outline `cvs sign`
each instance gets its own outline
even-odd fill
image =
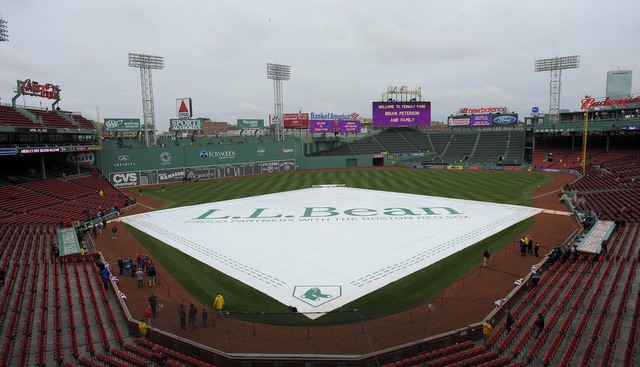
[[[136,172],[129,172],[125,173],[110,173],[110,181],[114,187],[122,187],[139,186],[139,174]]]

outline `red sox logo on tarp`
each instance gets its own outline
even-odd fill
[[[338,298],[342,295],[342,291],[341,286],[295,286],[293,294],[294,297],[308,304],[313,307],[317,307]]]

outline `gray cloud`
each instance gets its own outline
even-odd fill
[[[266,78],[266,63],[275,62],[292,65],[291,81],[284,82],[285,111],[297,111],[371,114],[371,101],[379,100],[388,85],[422,87],[423,99],[432,101],[433,120],[443,121],[460,107],[505,106],[525,116],[534,105],[546,112],[549,101],[549,73],[533,73],[534,59],[581,54],[581,68],[562,72],[561,108],[577,109],[582,95],[604,96],[606,72],[615,69],[635,69],[640,59],[640,49],[636,46],[640,25],[633,17],[640,13],[640,2],[627,0],[615,0],[605,3],[590,0],[519,2],[495,0],[429,1],[269,1],[247,0],[243,2],[194,0],[181,2],[141,0],[137,1],[46,1],[28,0],[9,2],[0,10],[9,27],[10,42],[0,44],[0,96],[4,104],[10,101],[17,78],[60,84],[62,91],[61,106],[94,119],[99,105],[101,117],[142,117],[139,71],[127,66],[128,52],[164,56],[166,68],[152,72],[158,129],[167,129],[169,119],[175,116],[175,98],[192,97],[195,115],[233,123],[239,118],[267,118],[273,109],[273,83]],[[49,101],[26,97],[25,104],[35,106]],[[639,93],[636,81],[633,92]]]

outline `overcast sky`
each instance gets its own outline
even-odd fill
[[[176,98],[192,97],[194,116],[235,124],[238,118],[266,119],[273,110],[273,82],[266,77],[266,63],[291,65],[291,80],[283,82],[284,112],[353,113],[371,117],[371,101],[380,101],[388,86],[422,87],[422,101],[432,101],[432,120],[442,121],[462,107],[507,107],[524,117],[534,105],[548,112],[550,72],[534,72],[534,60],[562,56],[580,55],[580,69],[563,70],[560,108],[577,110],[582,96],[604,97],[607,71],[634,70],[632,93],[640,93],[640,40],[640,0],[594,1],[557,0],[521,1],[474,0],[385,1],[373,0],[271,0],[217,1],[105,0],[5,0],[0,8],[1,15],[8,22],[9,42],[0,43],[0,102],[9,104],[18,78],[61,85],[61,108],[78,112],[94,120],[99,106],[101,122],[105,117],[142,118],[140,71],[128,66],[128,52],[164,56],[165,69],[152,71],[157,129],[168,130],[169,119],[176,117]],[[24,97],[27,106],[48,106],[51,101],[33,97]]]

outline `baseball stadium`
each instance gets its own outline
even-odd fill
[[[446,124],[431,124],[430,103],[413,91],[390,89],[381,101],[372,102],[372,119],[346,114],[275,113],[270,124],[243,122],[244,128],[223,134],[205,134],[205,122],[184,114],[171,121],[171,132],[155,136],[147,118],[105,118],[102,123],[59,108],[60,86],[19,79],[12,103],[0,105],[0,268],[3,273],[0,301],[1,366],[145,366],[283,367],[534,366],[638,366],[640,298],[640,181],[640,96],[612,99],[584,98],[581,110],[521,117],[502,107],[465,108],[450,116]],[[45,108],[17,104],[23,95],[52,102]]]

